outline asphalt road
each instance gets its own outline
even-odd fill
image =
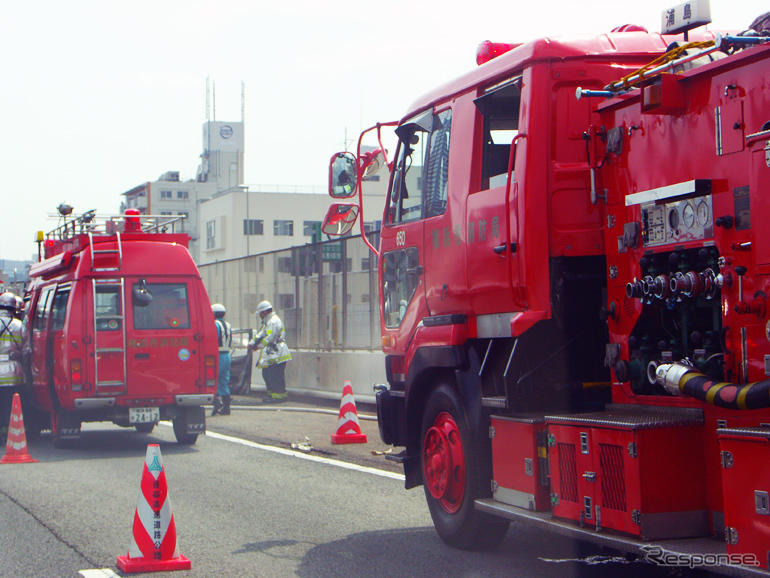
[[[161,423],[152,434],[144,435],[105,423],[85,425],[82,440],[71,449],[55,450],[48,435],[29,442],[29,452],[40,463],[0,465],[0,576],[119,576],[115,557],[127,554],[147,443],[160,444],[181,554],[192,561],[191,576],[613,576],[668,576],[666,570],[638,562],[628,563],[616,555],[548,533],[513,525],[501,547],[493,552],[463,552],[446,547],[435,534],[421,489],[404,491],[399,467],[372,453],[388,449],[379,441],[376,422],[359,417],[362,430],[369,436],[368,444],[332,445],[329,440],[337,425],[336,411],[308,412],[308,405],[291,403],[271,409],[235,407],[231,416],[217,416],[208,420],[209,434],[190,447],[176,445],[171,428]],[[304,449],[291,449],[292,443],[303,445]]]

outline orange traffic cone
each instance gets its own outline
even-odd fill
[[[147,446],[145,463],[142,474],[140,492],[133,522],[133,540],[127,556],[117,556],[117,565],[120,570],[130,573],[139,572],[186,570],[191,568],[190,560],[179,554],[175,525],[167,490],[166,479],[162,464],[159,444],[150,444]]]
[[[351,382],[346,380],[344,385],[339,414],[337,433],[331,435],[331,442],[335,444],[358,443],[367,443],[367,436],[361,432]]]
[[[38,462],[38,460],[32,458],[28,452],[20,397],[18,393],[14,393],[12,403],[12,408],[10,416],[5,455],[0,460],[0,464],[15,463],[29,463]]]

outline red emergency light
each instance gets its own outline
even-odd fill
[[[476,59],[477,65],[483,64],[521,45],[523,43],[496,43],[486,40],[478,46],[477,50]]]

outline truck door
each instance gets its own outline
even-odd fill
[[[476,118],[481,134],[481,162],[476,164],[478,172],[467,200],[467,249],[468,277],[472,307],[478,315],[506,313],[522,310],[522,305],[513,289],[518,286],[519,278],[517,189],[513,169],[515,146],[518,136],[521,77],[515,77],[485,89],[475,102],[480,114]],[[510,335],[510,325],[487,334],[491,337],[499,333]],[[481,318],[480,335],[485,333],[485,321]]]
[[[31,333],[31,347],[32,351],[30,366],[33,388],[37,399],[42,401],[48,398],[47,394],[50,374],[50,365],[48,346],[48,318],[51,308],[56,285],[50,285],[41,289],[38,295],[37,300],[33,302],[31,311],[32,317],[30,321]]]
[[[126,279],[127,306],[129,313],[127,320],[128,347],[126,353],[128,393],[133,396],[169,395],[187,393],[196,389],[196,381],[202,379],[202,358],[200,337],[203,333],[191,314],[191,306],[198,295],[192,282],[185,279]]]
[[[55,292],[49,299],[51,303],[48,325],[48,336],[46,348],[47,352],[47,371],[53,378],[53,384],[70,384],[70,371],[74,372],[78,369],[68,364],[69,359],[66,340],[64,334],[67,307],[71,290],[71,284],[58,284]]]
[[[406,318],[409,330],[401,334],[407,338],[422,317],[418,307],[411,306],[424,294],[424,285],[421,278],[423,269],[424,211],[425,162],[434,121],[433,111],[429,110],[401,124],[396,131],[399,141],[381,237],[381,294],[385,328],[397,329]]]

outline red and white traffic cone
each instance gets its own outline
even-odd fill
[[[117,556],[117,567],[127,573],[161,571],[186,570],[191,568],[190,560],[179,554],[175,525],[167,490],[166,476],[162,464],[160,448],[158,444],[148,444],[146,452],[146,458],[142,474],[140,492],[133,522],[133,539],[127,556]]]
[[[345,380],[344,385],[339,414],[337,432],[331,435],[331,442],[335,444],[358,443],[367,443],[367,437],[361,431],[358,419],[351,381]]]
[[[39,461],[32,458],[28,452],[20,397],[18,393],[14,393],[12,403],[12,408],[10,416],[7,436],[6,451],[5,455],[0,460],[0,464],[17,463],[33,463]]]

